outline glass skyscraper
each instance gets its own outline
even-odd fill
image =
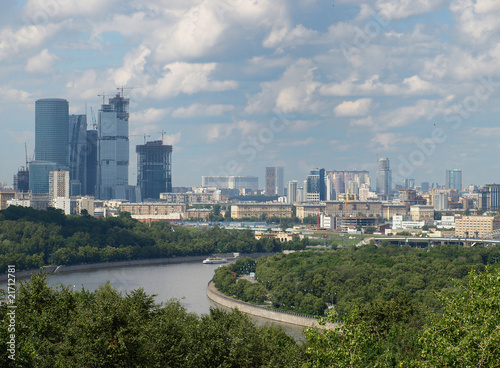
[[[35,160],[30,165],[30,189],[33,193],[38,194],[48,193],[49,170],[60,169],[67,170],[69,162],[69,151],[68,147],[69,139],[69,131],[68,127],[69,117],[69,105],[67,100],[51,98],[52,99],[40,99],[35,102]]]
[[[462,188],[462,170],[460,169],[450,169],[446,171],[445,184],[445,188],[448,189],[455,189],[461,192]]]
[[[382,194],[388,198],[392,195],[392,173],[390,169],[390,164],[388,158],[380,158],[377,165],[376,184],[376,191],[378,194]]]
[[[171,145],[164,145],[161,140],[158,141],[148,142],[144,145],[136,145],[137,159],[137,185],[140,189],[142,199],[160,199],[160,193],[172,192],[171,155],[173,149]]]
[[[129,150],[129,99],[125,99],[122,95],[117,94],[114,98],[109,99],[109,104],[103,104],[99,112],[98,132],[97,143],[97,170],[96,197],[103,200],[126,198],[126,188],[128,184]]]

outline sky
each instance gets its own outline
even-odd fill
[[[2,0],[0,27],[0,182],[12,183],[12,177],[25,162],[25,142],[31,158],[34,150],[34,102],[41,98],[66,98],[72,114],[96,113],[103,99],[97,95],[114,95],[122,85],[125,97],[130,98],[130,183],[135,185],[136,145],[148,140],[162,139],[173,146],[173,186],[201,185],[202,175],[255,175],[263,188],[266,166],[285,166],[285,180],[302,180],[315,166],[331,170],[370,170],[374,185],[377,157],[389,157],[395,185],[407,178],[444,184],[446,169],[463,169],[463,185],[500,182],[500,127],[498,122],[500,103],[500,0],[205,0]]]

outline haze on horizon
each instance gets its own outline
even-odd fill
[[[0,17],[0,121],[2,132],[0,136],[0,180],[12,184],[12,176],[25,161],[24,142],[30,155],[34,148],[34,108],[36,99],[52,97],[66,98],[74,115],[97,109],[102,101],[98,94],[113,95],[119,86],[134,87],[123,91],[130,98],[131,174],[135,171],[135,144],[141,144],[145,133],[157,140],[165,130],[165,143],[174,145],[173,164],[173,186],[200,185],[202,174],[258,175],[262,187],[265,166],[285,166],[286,180],[303,180],[311,168],[370,170],[375,175],[377,155],[390,158],[394,184],[406,177],[443,184],[445,169],[462,168],[464,185],[499,182],[499,162],[493,153],[499,146],[498,116],[500,91],[500,3],[492,0],[340,0],[328,2],[317,0],[182,0],[89,0],[83,3],[70,0],[4,0]]]

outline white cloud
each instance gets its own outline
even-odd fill
[[[182,134],[181,132],[177,132],[177,133],[170,135],[164,135],[163,138],[163,143],[167,145],[176,145],[180,143],[181,142]]]
[[[230,105],[217,104],[209,105],[196,103],[186,107],[179,107],[172,113],[172,117],[179,118],[186,118],[205,117],[203,116],[210,117],[220,116],[225,113],[234,109],[234,106]]]
[[[130,121],[140,125],[153,123],[159,121],[163,119],[168,115],[171,110],[170,108],[165,108],[161,109],[155,108],[148,108],[148,109],[136,112],[132,112],[130,115]]]
[[[211,75],[215,70],[218,64],[214,63],[198,63],[192,64],[181,62],[169,64],[164,67],[164,77],[161,78],[152,92],[153,96],[157,98],[167,98],[176,96],[182,93],[190,95],[203,91],[211,91],[211,92],[231,90],[237,88],[238,84],[234,81],[219,81],[211,79]]]
[[[44,74],[52,73],[53,68],[59,59],[57,56],[49,52],[48,49],[44,49],[38,54],[27,60],[26,71],[33,73],[46,73]]]
[[[402,19],[435,11],[445,6],[449,0],[377,0],[377,8],[380,13],[391,19]]]
[[[253,96],[249,97],[247,106],[245,112],[251,114],[258,114],[270,112],[273,108],[277,108],[281,113],[303,112],[316,113],[323,111],[324,107],[318,99],[317,89],[322,84],[315,80],[314,74],[316,67],[311,60],[300,59],[285,71],[279,80],[270,82],[261,83],[261,92]]]
[[[348,117],[363,116],[367,115],[370,111],[372,107],[373,100],[369,98],[363,98],[353,101],[345,101],[338,105],[334,110],[336,116],[341,117]]]

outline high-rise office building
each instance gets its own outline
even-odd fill
[[[69,115],[69,135],[70,139],[69,152],[69,169],[71,185],[71,189],[70,191],[72,196],[87,194],[86,184],[87,185],[87,135],[87,119],[86,115]]]
[[[129,158],[129,99],[125,99],[122,95],[118,94],[113,98],[109,99],[109,103],[102,105],[99,111],[97,146],[97,160],[96,197],[100,199],[127,199],[128,174]]]
[[[388,198],[392,195],[392,172],[391,174],[389,159],[387,158],[379,158],[377,165],[376,188],[376,192]]]
[[[69,139],[68,123],[69,119],[69,105],[67,100],[51,98],[52,99],[40,99],[35,102],[35,160],[30,163],[29,174],[30,190],[35,194],[44,194],[48,193],[49,187],[49,172],[55,170],[68,168],[69,160],[69,151],[68,147]]]
[[[172,193],[172,173],[171,169],[172,163],[172,151],[173,149],[171,145],[164,145],[162,140],[147,142],[145,145],[136,145],[137,161],[137,185],[141,192],[142,199],[160,199],[160,193]]]
[[[500,210],[500,184],[488,184],[483,187],[478,193],[479,197],[479,201],[478,206],[479,210],[484,211],[496,211]]]
[[[265,179],[266,177],[265,195],[268,196],[275,196],[276,194],[276,168],[274,167],[266,167],[266,172]]]
[[[47,161],[56,163],[59,168],[68,168],[68,151],[69,133],[68,129],[69,113],[69,105],[67,100],[61,99],[42,99],[35,102],[35,160],[40,161]]]
[[[462,170],[460,169],[448,169],[446,171],[445,184],[445,188],[448,189],[455,189],[459,191],[462,191]]]
[[[85,153],[86,161],[86,183],[85,188],[86,192],[84,192],[85,195],[94,196],[95,194],[97,179],[97,144],[98,134],[97,130],[87,130],[86,137],[86,155]]]
[[[325,169],[321,169],[315,168],[317,169],[312,170],[307,177],[307,202],[315,202],[322,201],[326,200],[326,194],[325,173]]]
[[[18,173],[14,175],[14,190],[17,192],[28,192],[29,190],[29,173],[28,166],[25,167],[21,167],[18,171]]]
[[[288,181],[287,192],[287,203],[292,204],[296,202],[297,202],[298,192],[299,185],[298,181],[294,180],[289,182]]]
[[[284,167],[277,167],[276,170],[276,186],[277,186],[276,190],[276,194],[280,197],[284,196]]]

